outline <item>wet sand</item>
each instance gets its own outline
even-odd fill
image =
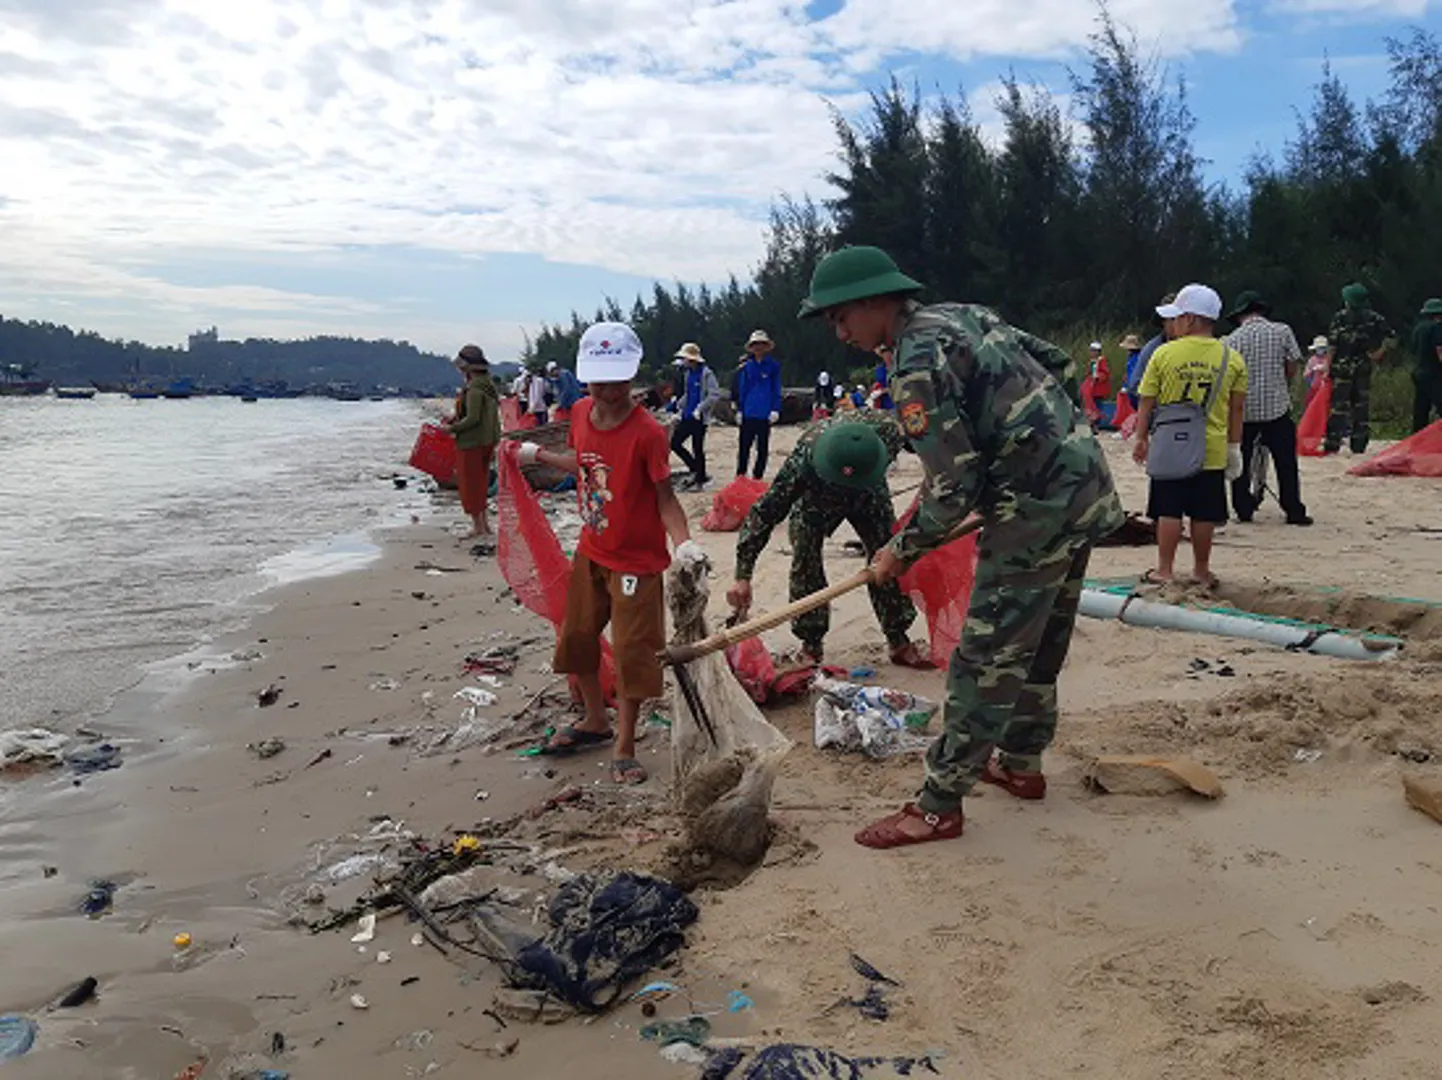
[[[1210,638],[1082,620],[1062,687],[1063,715],[1046,803],[1025,805],[989,789],[970,802],[962,841],[878,854],[852,844],[854,829],[910,797],[921,771],[913,756],[881,764],[812,749],[808,703],[769,714],[794,741],[773,800],[781,837],[766,865],[732,890],[698,893],[702,916],[670,978],[704,1006],[744,987],[756,1008],[714,1018],[717,1035],[807,1042],[858,1054],[934,1052],[945,1076],[1016,1077],[1435,1077],[1442,1041],[1432,1021],[1442,984],[1437,906],[1439,825],[1403,803],[1400,754],[1442,753],[1442,654],[1431,623],[1417,623],[1403,660],[1366,666]],[[656,864],[664,829],[666,738],[656,731],[641,746],[652,798],[610,791],[602,755],[535,761],[479,746],[427,756],[388,737],[423,725],[457,726],[466,653],[504,642],[523,642],[520,665],[486,715],[511,715],[549,684],[550,631],[507,597],[492,560],[475,560],[436,524],[386,532],[383,558],[372,569],[275,591],[272,610],[210,652],[256,659],[202,662],[175,694],[156,681],[122,698],[101,729],[129,742],[125,768],[84,780],[27,780],[25,813],[5,834],[6,919],[0,926],[0,1011],[27,1011],[42,1024],[35,1050],[4,1068],[16,1077],[172,1077],[204,1056],[209,1079],[284,1035],[287,1053],[264,1064],[296,1076],[672,1077],[688,1075],[638,1038],[640,1010],[627,1005],[592,1023],[499,1026],[487,1015],[496,976],[482,960],[458,964],[410,942],[414,927],[388,918],[362,953],[345,930],[313,935],[285,923],[305,889],[388,820],[429,839],[508,818],[575,784],[589,793],[529,829],[572,851],[566,865]],[[1222,534],[1215,568],[1232,603],[1264,598],[1275,608],[1336,605],[1318,586],[1442,601],[1435,568],[1442,518],[1437,481],[1346,479],[1347,459],[1304,462],[1304,494],[1319,525],[1288,529],[1274,505]],[[1227,788],[1222,801],[1095,795],[1081,787],[1083,761],[1094,752],[1183,753],[1215,770]],[[940,697],[941,676],[889,668],[865,596],[849,596],[835,610],[827,659],[877,667],[877,681]],[[830,1006],[861,991],[846,957],[853,950],[902,983],[885,1024]],[[1135,576],[1152,563],[1151,549],[1105,549],[1094,558],[1093,577]],[[778,530],[756,581],[757,597],[784,597],[786,537]],[[112,914],[91,921],[73,910],[92,878],[121,881]],[[44,1013],[45,1004],[89,974],[100,980],[100,997],[83,1008]],[[1107,438],[1128,507],[1141,508],[1145,481]],[[833,579],[858,567],[845,527],[826,547]],[[733,563],[735,535],[697,533],[724,573]],[[1347,611],[1384,629],[1395,609],[1356,602]],[[323,885],[330,905],[348,904],[365,881]],[[892,478],[897,491],[920,479],[916,461],[905,458]],[[264,762],[245,747],[272,736],[288,746]],[[713,434],[715,461],[728,461],[734,431]],[[171,939],[182,931],[197,943],[178,965]],[[694,529],[710,497],[685,496]],[[254,692],[275,684],[277,704],[259,709]],[[515,1054],[496,1060],[485,1051],[515,1038]],[[685,1015],[686,1004],[672,998],[660,1015]]]

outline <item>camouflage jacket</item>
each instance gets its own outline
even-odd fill
[[[1335,350],[1335,358],[1344,362],[1364,360],[1368,358],[1367,354],[1381,347],[1392,332],[1383,316],[1369,308],[1352,309],[1343,307],[1333,318],[1328,331],[1328,338]]]
[[[1006,324],[992,310],[976,305],[942,304],[909,307],[896,346],[890,388],[902,430],[923,462],[926,476],[919,511],[892,543],[898,555],[907,563],[936,548],[974,509],[984,518],[983,552],[1046,551],[1084,539],[1099,540],[1125,520],[1104,455],[1080,408],[1054,377],[1059,362],[1043,364],[1037,355],[1066,358],[1064,353]]]
[[[827,483],[817,474],[813,465],[814,446],[819,435],[831,425],[841,423],[865,423],[874,429],[886,447],[889,460],[894,462],[904,446],[903,436],[895,420],[886,412],[868,410],[810,424],[776,475],[768,491],[755,502],[743,522],[738,539],[736,566],[736,579],[749,580],[773,530],[785,520],[795,507],[829,520],[839,521],[862,506],[867,500],[881,500],[889,513],[891,505],[890,491],[885,481],[876,489],[864,492]]]

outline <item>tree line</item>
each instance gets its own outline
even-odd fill
[[[782,198],[772,209],[764,255],[747,285],[732,277],[722,289],[658,286],[627,309],[608,298],[594,318],[626,320],[639,332],[654,370],[660,370],[681,342],[695,340],[724,373],[752,328],[765,327],[777,342],[787,382],[806,384],[821,370],[860,372],[869,358],[845,353],[825,327],[795,317],[817,259],[842,244],[878,244],[929,288],[923,298],[985,302],[1009,320],[1073,349],[1096,335],[1112,348],[1123,331],[1148,333],[1159,296],[1195,279],[1211,284],[1229,301],[1240,289],[1259,289],[1305,341],[1325,331],[1345,283],[1362,280],[1403,340],[1422,302],[1442,286],[1442,46],[1423,29],[1386,42],[1391,82],[1382,100],[1358,103],[1331,65],[1324,64],[1308,109],[1298,113],[1296,135],[1281,148],[1253,155],[1239,183],[1208,185],[1195,145],[1196,124],[1184,80],[1141,52],[1134,36],[1103,8],[1081,64],[1070,73],[1074,114],[1065,116],[1053,95],[1010,74],[1000,90],[1001,138],[989,144],[961,93],[930,101],[893,79],[858,121],[835,114],[838,155],[828,199]],[[568,325],[547,325],[526,348],[529,360],[569,359],[588,320],[574,312]]]
[[[269,339],[223,340],[213,330],[192,334],[188,347],[153,346],[140,342],[105,338],[97,333],[46,322],[0,318],[0,363],[32,369],[37,377],[60,384],[151,382],[162,385],[174,378],[187,378],[216,389],[238,384],[283,381],[295,387],[336,382],[357,384],[363,387],[389,386],[403,389],[453,391],[457,380],[448,358],[424,352],[409,342],[326,336],[290,341]]]

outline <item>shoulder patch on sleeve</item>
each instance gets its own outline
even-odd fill
[[[929,421],[924,403],[920,401],[908,401],[901,405],[899,412],[901,426],[909,437],[919,437],[925,434],[928,429]]]

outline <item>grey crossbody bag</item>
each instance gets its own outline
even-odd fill
[[[1158,406],[1152,420],[1147,461],[1147,474],[1152,479],[1164,481],[1186,479],[1201,473],[1205,465],[1207,418],[1225,381],[1230,350],[1223,344],[1222,364],[1218,375],[1201,406],[1191,399]]]

